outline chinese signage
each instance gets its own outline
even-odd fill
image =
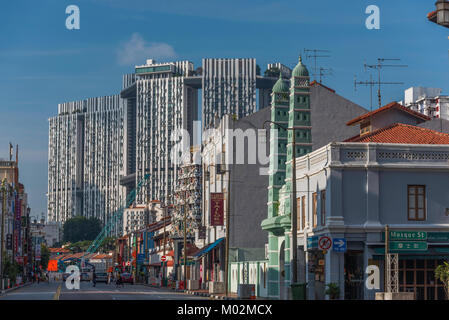
[[[392,242],[389,244],[391,252],[392,251],[408,251],[406,250],[415,251],[426,251],[428,248],[427,242],[417,241],[394,241],[396,242]]]
[[[213,226],[223,226],[224,224],[224,194],[222,193],[211,193],[210,196],[210,225]]]

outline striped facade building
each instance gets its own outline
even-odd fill
[[[76,215],[82,215],[88,218],[95,217],[104,222],[108,221],[113,212],[117,210],[122,204],[124,193],[119,183],[119,177],[123,169],[123,101],[118,95],[114,95],[58,104],[58,115],[49,119],[49,153],[48,176],[48,220],[62,222]],[[117,230],[113,232],[121,232]]]
[[[212,127],[226,114],[233,114],[240,118],[247,116],[257,111],[256,94],[256,59],[203,59],[202,100],[203,130]]]
[[[213,126],[226,114],[232,114],[240,118],[253,113],[258,110],[256,94],[259,89],[259,108],[267,107],[270,103],[266,98],[269,94],[276,79],[256,76],[256,59],[203,59],[201,68],[194,70],[193,62],[185,61],[158,63],[149,58],[144,65],[135,66],[134,73],[124,75],[122,88],[119,95],[65,103],[58,105],[58,115],[49,119],[48,217],[50,221],[63,222],[75,215],[100,218],[104,223],[122,203],[127,194],[139,183],[146,173],[152,174],[147,184],[142,187],[135,201],[135,205],[143,205],[152,200],[157,200],[164,204],[171,203],[179,171],[175,160],[181,155],[175,147],[180,143],[187,147],[198,143],[201,126],[196,120],[201,119],[203,129]],[[189,133],[190,139],[182,141],[181,130]],[[202,104],[199,108],[199,90],[201,90]]]

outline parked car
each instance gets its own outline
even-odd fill
[[[96,280],[96,282],[101,282],[108,283],[108,274],[105,272],[95,272]]]
[[[125,283],[129,283],[134,284],[134,280],[132,274],[130,273],[123,273],[121,274],[122,278],[122,282]]]

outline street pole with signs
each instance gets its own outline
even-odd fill
[[[187,230],[186,226],[187,222],[187,211],[184,207],[184,205],[183,204],[182,208],[184,215],[184,221],[183,225],[184,233],[184,289],[186,289],[187,281],[187,233],[186,235]]]
[[[7,178],[3,179],[1,187],[2,191],[2,206],[1,227],[1,234],[0,255],[0,262],[1,260],[0,271],[1,291],[4,291],[4,273],[3,275],[4,267],[4,237],[4,222],[6,211],[6,179]]]

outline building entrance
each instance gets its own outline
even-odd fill
[[[433,259],[415,259],[411,260],[399,260],[399,283],[401,292],[414,292],[416,300],[445,300],[445,294],[443,284],[437,278],[436,280],[434,271],[437,266],[443,264],[443,260]]]
[[[364,274],[363,251],[349,251],[345,253],[344,261],[345,291],[345,300],[355,299],[356,300],[364,300]]]

